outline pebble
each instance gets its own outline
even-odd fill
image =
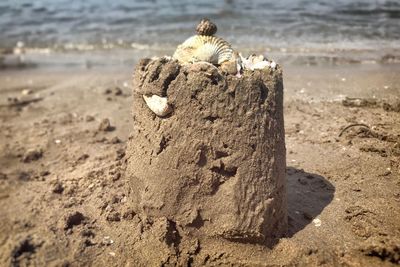
[[[380,176],[387,176],[391,174],[392,173],[390,168],[387,168],[383,174]]]
[[[21,91],[21,94],[24,95],[28,95],[33,93],[33,91],[29,89],[25,89]]]
[[[317,219],[313,219],[313,221],[312,221],[316,227],[320,227],[322,223],[320,219],[316,218]]]
[[[94,121],[96,119],[94,117],[90,115],[86,115],[85,117],[85,121],[88,122]]]
[[[136,213],[133,211],[134,210],[130,208],[126,208],[128,209],[124,211],[126,212],[124,212],[122,217],[126,220],[131,220],[135,217]]]
[[[108,246],[113,244],[115,242],[109,237],[111,236],[104,236],[103,240],[101,242],[102,244]]]
[[[64,188],[61,182],[57,181],[54,185],[52,191],[53,193],[60,194],[64,191]]]
[[[28,163],[30,162],[39,160],[42,156],[43,155],[43,151],[40,149],[30,149],[24,154],[22,160],[24,163]]]
[[[125,155],[125,149],[121,148],[117,150],[116,153],[116,160],[118,160],[122,159]]]
[[[120,221],[120,213],[115,211],[112,211],[107,215],[106,220],[109,221],[115,222]]]
[[[115,87],[114,92],[115,95],[117,96],[122,95],[123,92],[122,92],[121,88],[117,87]]]
[[[121,143],[121,140],[116,136],[112,138],[109,142],[112,144],[116,144]]]
[[[106,118],[102,120],[99,125],[98,130],[101,131],[110,131],[114,130],[114,127],[112,127],[109,119],[107,118]]]
[[[121,174],[122,173],[118,172],[112,175],[112,181],[114,181],[114,182],[120,179],[121,178]]]

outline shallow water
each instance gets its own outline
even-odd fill
[[[126,48],[137,50],[173,52],[175,46],[194,33],[195,26],[201,18],[208,17],[215,21],[219,28],[218,34],[231,42],[235,48],[245,52],[255,52],[283,54],[288,57],[299,54],[317,57],[320,60],[331,60],[332,55],[339,55],[352,60],[376,60],[387,54],[399,54],[400,48],[400,1],[394,0],[340,0],[336,1],[326,0],[303,0],[257,1],[234,0],[216,1],[212,0],[194,1],[170,0],[166,1],[156,0],[150,1],[136,0],[132,1],[122,0],[107,1],[103,0],[2,0],[0,4],[0,48],[13,48],[17,43],[32,48],[47,48],[58,51],[73,50],[88,50]]]

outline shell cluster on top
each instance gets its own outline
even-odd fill
[[[219,37],[215,36],[217,30],[217,26],[207,18],[203,18],[197,26],[196,29],[197,34],[190,37],[178,46],[172,58],[175,59],[184,64],[188,63],[207,62],[218,66],[226,64],[233,64],[237,67],[236,71],[237,76],[240,76],[240,71],[247,70],[252,70],[266,68],[270,68],[274,69],[276,67],[276,63],[269,61],[262,56],[251,56],[247,58],[244,57],[233,49],[230,43]]]
[[[241,77],[241,73],[244,71],[253,71],[259,69],[269,68],[273,70],[277,67],[276,62],[268,60],[263,56],[250,55],[248,58],[244,57],[239,53],[233,49],[230,43],[219,37],[215,36],[218,27],[208,19],[205,18],[200,21],[196,28],[196,35],[190,37],[178,46],[172,57],[172,59],[178,60],[181,64],[193,64],[201,62],[206,62],[220,68],[223,72]],[[162,97],[156,95],[144,96],[143,97],[146,104],[157,116],[162,117],[166,116],[172,112],[172,107],[168,104],[168,100],[166,97]]]

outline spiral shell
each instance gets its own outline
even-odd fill
[[[185,42],[178,46],[172,58],[184,63],[190,63],[203,61],[211,63],[215,65],[219,65],[224,62],[232,59],[234,53],[232,48],[230,44],[221,38],[213,36],[196,35],[187,39]]]
[[[214,35],[217,31],[217,26],[207,18],[203,18],[197,26],[196,29],[197,34],[200,35],[210,36]]]

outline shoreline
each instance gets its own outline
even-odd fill
[[[66,50],[53,50],[49,48],[34,48],[18,47],[8,50],[4,50],[0,55],[0,71],[12,69],[16,70],[21,69],[39,68],[43,69],[59,69],[82,68],[86,69],[97,68],[103,68],[105,69],[115,67],[124,68],[135,65],[141,58],[146,57],[172,55],[174,51],[174,47],[162,47],[150,49],[149,47],[145,46],[139,49],[125,48],[96,49],[88,48],[79,48],[79,46],[75,48]],[[257,48],[242,47],[237,49],[241,53],[246,56],[252,54],[262,54],[285,67],[306,66],[320,66],[325,67],[371,65],[387,65],[396,67],[400,62],[400,51],[392,48],[372,49],[373,50],[364,49],[324,50],[301,48],[294,48],[290,49],[284,48],[273,48],[269,47]]]
[[[328,64],[314,65],[298,65],[285,62],[281,65],[284,70],[285,100],[300,99],[310,101],[341,101],[346,97],[352,97],[386,99],[400,98],[400,92],[398,72],[400,72],[400,63],[393,63],[381,64],[377,63],[332,65]],[[86,58],[81,58],[79,53],[72,56],[64,54],[60,57],[52,57],[41,59],[44,64],[33,66],[0,69],[0,80],[4,87],[30,87],[34,83],[41,83],[52,77],[56,80],[68,79],[66,75],[90,76],[103,75],[111,76],[115,74],[115,79],[123,79],[126,86],[131,86],[131,75],[140,55],[132,55],[130,59],[123,61],[122,57],[126,57],[125,53],[114,55],[105,62],[106,54],[101,53],[100,55],[92,55],[90,61]],[[25,76],[20,81],[17,76]]]

